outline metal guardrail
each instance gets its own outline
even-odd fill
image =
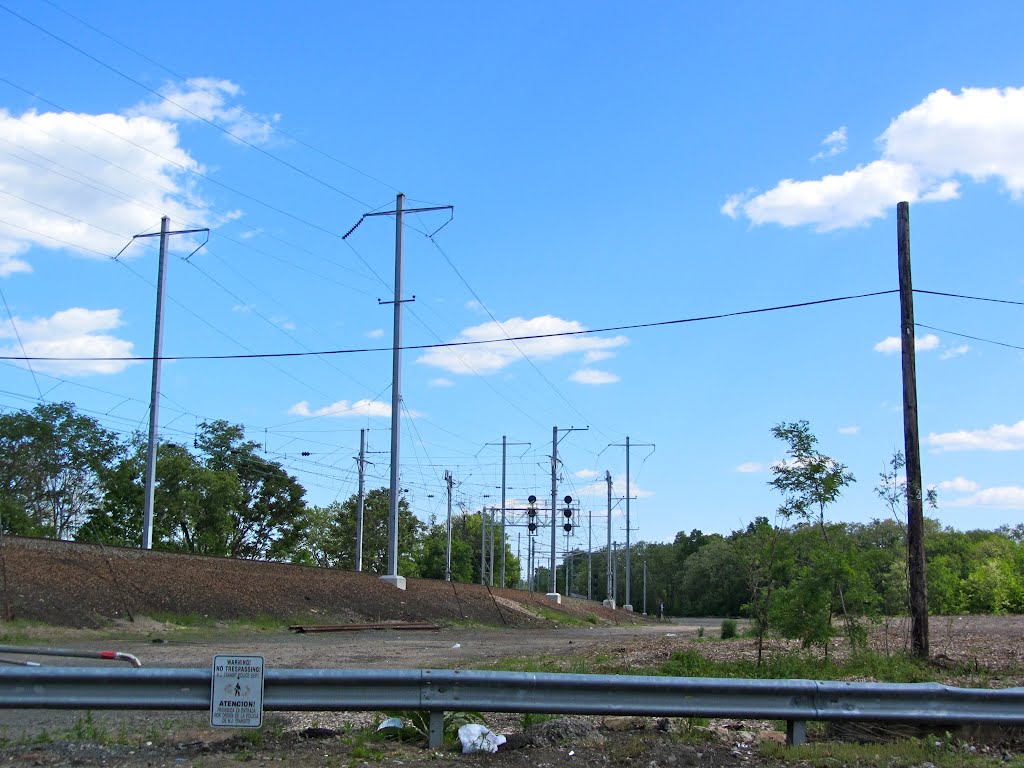
[[[264,709],[280,711],[414,710],[431,712],[431,745],[439,744],[444,711],[567,713],[610,715],[688,716],[786,720],[788,743],[803,743],[806,721],[863,721],[928,723],[937,725],[974,724],[1024,725],[1024,688],[994,689],[965,689],[933,683],[906,684],[597,675],[441,670],[358,669],[354,670],[268,669],[265,676]],[[0,668],[0,708],[204,710],[210,708],[211,673],[210,669],[45,667],[41,668]]]

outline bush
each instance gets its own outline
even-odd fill
[[[737,622],[732,619],[726,619],[722,621],[721,628],[721,637],[723,640],[737,637]]]

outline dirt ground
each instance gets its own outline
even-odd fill
[[[48,624],[8,624],[3,632],[20,643],[124,651],[138,656],[146,667],[207,667],[216,653],[263,654],[267,667],[350,668],[472,668],[499,658],[544,656],[579,667],[598,655],[627,666],[646,667],[698,642],[704,654],[719,658],[752,657],[756,650],[752,639],[710,644],[697,636],[717,633],[719,619],[678,619],[671,623],[655,623],[583,600],[568,600],[558,609],[578,624],[570,627],[538,616],[538,608],[557,609],[541,594],[412,580],[405,594],[366,575],[273,564],[230,561],[9,538],[0,549],[5,607],[18,617]],[[771,764],[759,745],[781,740],[776,723],[715,721],[699,728],[685,720],[564,718],[534,723],[519,715],[487,714],[491,729],[509,735],[509,748],[492,755],[468,755],[368,737],[364,729],[380,719],[377,713],[268,713],[260,733],[210,729],[206,713],[34,711],[0,710],[0,766],[203,766],[272,765],[361,767],[384,763],[421,768],[555,766],[654,768],[661,766],[758,766]],[[951,670],[947,682],[960,685],[1019,685],[1023,617],[951,617],[932,620],[932,653]],[[401,621],[443,621],[447,625],[437,632],[382,630],[324,634],[293,634],[285,626],[296,619],[306,623]],[[278,617],[251,629],[208,624],[184,632],[166,620],[173,614],[213,618]],[[906,640],[906,626],[896,621],[874,633],[872,642],[881,649],[897,650]],[[49,664],[92,665],[110,662],[32,657]]]

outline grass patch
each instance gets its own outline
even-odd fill
[[[883,744],[862,744],[835,742],[809,744],[798,747],[788,747],[773,743],[761,744],[758,751],[764,757],[784,763],[817,768],[834,768],[838,766],[885,766],[889,768],[910,768],[929,764],[937,768],[986,768],[990,766],[1023,765],[1022,761],[1007,763],[995,757],[977,754],[944,741],[912,739]]]
[[[674,653],[670,659],[657,667],[653,674],[690,677],[836,680],[850,678],[870,678],[881,681],[906,683],[934,681],[936,676],[925,664],[905,657],[881,655],[869,652],[860,653],[840,663],[799,653],[771,655],[764,659],[760,667],[752,660],[737,660],[721,661],[708,659],[695,650],[681,650]]]
[[[591,623],[588,619],[584,619],[571,614],[544,606],[524,605],[533,613],[540,618],[562,625],[569,626],[586,626]]]

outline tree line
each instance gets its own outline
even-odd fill
[[[866,623],[908,612],[903,457],[895,453],[875,484],[881,516],[869,523],[830,522],[826,513],[855,478],[843,464],[817,451],[817,441],[806,422],[776,424],[771,433],[786,446],[787,459],[773,466],[770,484],[782,497],[772,519],[766,515],[727,535],[696,530],[678,533],[672,543],[637,542],[632,547],[629,600],[635,609],[678,615],[750,616],[760,637],[770,632],[796,638],[806,645],[825,644],[838,633],[854,644],[864,641]],[[265,456],[259,443],[247,440],[241,427],[221,420],[201,423],[191,445],[165,441],[158,446],[153,548],[216,556],[264,559],[354,570],[357,496],[322,506],[307,504],[303,486],[279,463]],[[69,403],[48,403],[0,415],[0,534],[70,539],[129,547],[141,544],[146,443],[140,435],[123,440]],[[977,613],[1024,613],[1024,525],[992,531],[956,531],[926,519],[929,612],[936,614]],[[448,529],[445,520],[419,521],[404,498],[399,503],[399,572],[406,576],[444,579]],[[599,600],[608,598],[606,552],[573,548],[559,555],[555,588],[570,593]],[[457,513],[452,520],[451,576],[454,581],[480,583],[481,514]],[[380,487],[365,494],[363,571],[379,574],[386,571],[389,490]],[[508,535],[505,545],[505,586],[526,588],[524,566]],[[620,549],[612,559],[616,605],[625,603],[625,553]],[[531,586],[547,592],[550,572],[541,566]],[[501,540],[496,531],[495,577],[500,576]]]

